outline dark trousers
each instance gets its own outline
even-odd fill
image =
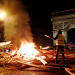
[[[57,49],[56,54],[56,65],[57,63],[57,62],[59,50],[61,50],[63,60],[63,66],[65,63],[65,58],[63,53],[62,52],[64,52],[64,46],[56,46],[56,51]]]

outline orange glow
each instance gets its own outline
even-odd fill
[[[24,55],[24,58],[35,58],[35,57],[39,52],[33,48],[35,47],[33,43],[29,43],[25,45],[22,43],[21,47],[18,51],[18,53],[17,53],[20,58],[20,55]]]
[[[0,14],[0,18],[3,18],[5,14],[4,12]]]
[[[0,10],[0,20],[5,20],[6,16],[6,13],[4,11]]]

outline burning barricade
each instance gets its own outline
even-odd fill
[[[22,69],[26,68],[24,69],[31,67],[36,67],[40,69],[49,71],[51,68],[55,68],[60,69],[60,66],[62,66],[61,63],[56,65],[57,64],[51,64],[55,62],[56,51],[51,51],[43,49],[40,49],[35,46],[34,43],[28,43],[24,44],[23,41],[19,50],[15,49],[17,50],[11,50],[10,52],[6,53],[4,53],[0,54],[0,65],[4,67],[5,70],[6,68],[6,67],[10,69],[20,69],[18,70]],[[75,62],[75,60],[73,60],[75,56],[72,55],[72,58],[67,56],[65,59],[67,64],[68,62],[68,61],[72,60],[72,62]],[[61,55],[58,56],[60,56],[58,60],[59,61],[63,60],[62,59]]]
[[[11,50],[10,52],[1,54],[0,57],[0,65],[2,65],[6,67],[8,66],[12,66],[11,65],[18,69],[27,68],[28,66],[31,67],[35,67],[40,68],[44,70],[49,70],[50,68],[54,68],[53,67],[49,65],[50,60],[51,61],[54,61],[54,58],[53,60],[49,58],[49,56],[42,51],[42,50],[37,48],[33,43],[23,44],[22,42],[20,49],[18,50]]]

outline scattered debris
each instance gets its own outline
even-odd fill
[[[49,71],[52,67],[52,69],[57,69],[55,68],[60,69],[61,65],[63,68],[62,63],[62,56],[60,51],[59,55],[60,57],[58,59],[59,64],[56,64],[54,63],[55,61],[56,54],[55,56],[56,52],[57,51],[52,51],[41,49],[36,48],[38,47],[33,48],[39,52],[40,53],[34,56],[36,57],[31,58],[33,57],[29,57],[29,58],[25,56],[27,53],[20,54],[20,52],[18,55],[18,50],[11,50],[10,52],[6,53],[1,53],[0,56],[0,66],[4,66],[3,67],[5,70],[7,66],[9,69],[19,69],[19,70],[30,67],[35,67],[40,68],[40,69]],[[73,52],[64,52],[62,53],[66,53],[65,55],[65,59],[66,63],[65,61],[66,64],[74,63],[75,61],[75,54],[74,56],[75,53]],[[33,55],[32,53],[31,55]],[[53,63],[55,64],[52,64]]]

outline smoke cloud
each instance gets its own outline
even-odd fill
[[[4,33],[5,41],[12,41],[13,46],[16,48],[16,47],[20,47],[22,41],[26,42],[25,43],[29,42],[29,43],[33,42],[33,36],[32,38],[33,35],[31,31],[31,28],[29,23],[30,19],[28,12],[26,10],[26,6],[22,4],[21,0],[1,0],[1,2],[0,6],[1,6],[0,10],[3,12],[5,12],[5,16],[1,19],[0,20],[1,21],[3,22],[4,29]]]

